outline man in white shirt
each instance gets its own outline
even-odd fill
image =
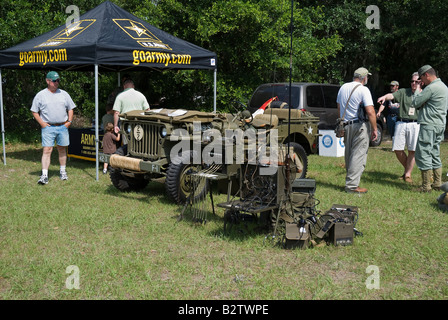
[[[345,191],[349,193],[366,193],[367,189],[359,187],[361,177],[366,165],[368,148],[370,139],[377,140],[377,134],[376,115],[371,94],[366,85],[368,81],[368,76],[371,75],[366,68],[361,67],[354,72],[353,81],[345,84],[340,88],[337,98],[337,106],[340,113],[340,118],[344,118],[345,122],[345,137],[344,135],[346,175]],[[362,114],[363,108],[365,112]],[[370,126],[366,123],[370,122]]]
[[[66,166],[67,154],[66,148],[69,144],[69,137],[68,128],[72,122],[74,113],[73,110],[76,106],[70,96],[66,91],[59,89],[60,78],[57,72],[51,70],[46,77],[47,87],[36,94],[32,102],[31,111],[34,117],[41,127],[43,153],[42,158],[42,174],[38,183],[44,185],[48,183],[48,170],[51,159],[51,154],[56,141],[59,156],[60,170],[60,180],[67,180]]]

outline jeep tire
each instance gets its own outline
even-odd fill
[[[109,166],[110,170],[110,177],[111,181],[116,188],[122,192],[139,191],[145,188],[148,184],[149,180],[145,179],[143,174],[134,174],[134,177],[123,174],[123,170],[119,168],[114,168],[111,166]],[[114,154],[118,155],[123,156],[128,152],[126,151],[127,147],[126,144],[118,149]]]
[[[368,144],[372,147],[376,147],[380,145],[382,141],[383,135],[383,130],[381,126],[377,123],[377,139],[374,141],[370,141],[370,144]]]
[[[307,172],[307,168],[308,164],[307,155],[305,149],[299,144],[295,142],[290,142],[290,147],[293,147],[294,152],[299,158],[303,165],[303,171],[300,173],[298,173],[297,178],[304,179],[306,178]],[[287,142],[285,144],[287,147]]]
[[[208,190],[208,180],[204,179],[200,179],[194,199],[190,199],[193,188],[193,180],[191,176],[192,173],[199,172],[203,166],[196,164],[192,164],[193,154],[189,152],[180,155],[170,163],[166,172],[166,177],[165,184],[167,195],[177,203],[185,203],[187,200],[194,201],[201,199],[205,196]]]

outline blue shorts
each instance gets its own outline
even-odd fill
[[[52,125],[41,129],[42,141],[42,146],[45,147],[53,147],[55,143],[55,140],[58,146],[68,146],[70,141],[69,140],[69,136],[68,129],[65,125],[61,125],[57,126]]]

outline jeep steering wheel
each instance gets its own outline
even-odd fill
[[[248,124],[252,123],[253,119],[253,116],[251,112],[247,109],[244,109],[240,114],[241,117],[240,118],[241,120]],[[249,119],[251,120],[248,120]]]
[[[234,117],[232,121],[233,122],[237,119],[241,121],[246,119],[250,117],[246,116],[245,118],[242,114],[247,110],[247,106],[245,105],[241,102],[237,100],[234,100],[233,102],[238,104],[238,105],[243,108],[239,108],[239,109],[232,104],[231,105],[232,107],[235,111]],[[253,120],[252,114],[251,116],[251,120],[247,123],[251,123]],[[251,112],[249,111],[248,111],[249,113]]]

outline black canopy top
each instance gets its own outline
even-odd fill
[[[7,49],[0,51],[0,68],[27,69],[45,69],[91,71],[93,65],[97,64],[102,71],[113,71],[150,68],[165,69],[216,69],[216,54],[212,52],[173,36],[153,26],[131,14],[109,1],[106,1],[83,15],[68,27],[64,25],[42,35]]]

